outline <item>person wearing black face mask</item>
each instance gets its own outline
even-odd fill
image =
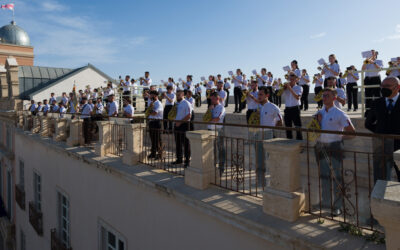
[[[389,134],[400,135],[400,103],[399,96],[400,80],[395,77],[388,77],[381,83],[381,91],[382,97],[374,101],[365,121],[365,127],[374,133],[381,134]],[[392,167],[394,167],[397,175],[398,181],[400,181],[400,172],[393,159],[393,152],[394,152],[400,149],[400,140],[396,140],[387,138],[384,139],[380,138],[373,138],[373,148],[374,184],[378,180],[390,180],[391,177]]]

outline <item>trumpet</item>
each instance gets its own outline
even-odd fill
[[[314,101],[316,102],[320,102],[322,100],[322,96],[323,92],[321,89],[321,91],[317,93],[314,97]]]
[[[349,75],[350,71],[349,73],[349,70],[346,70],[342,77],[345,78]]]
[[[281,96],[285,90],[285,88],[284,88],[287,83],[283,84],[280,84],[279,86],[280,88],[276,95],[279,96]]]

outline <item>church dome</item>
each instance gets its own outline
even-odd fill
[[[30,46],[30,40],[28,34],[13,21],[11,23],[0,28],[0,43],[10,44],[22,46]]]

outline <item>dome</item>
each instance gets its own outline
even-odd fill
[[[13,21],[12,20],[11,24],[4,26],[0,28],[0,43],[11,44],[23,46],[30,46],[30,40],[28,34]]]

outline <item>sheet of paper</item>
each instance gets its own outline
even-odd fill
[[[233,76],[233,71],[228,71],[228,74],[231,76]]]
[[[399,57],[394,57],[396,58],[391,58],[392,63],[393,62],[397,62],[397,61]]]
[[[290,67],[288,66],[284,66],[283,69],[285,71],[290,71]]]
[[[182,78],[179,78],[178,81],[181,82],[182,82]]]
[[[255,75],[257,75],[257,70],[253,70],[252,73]]]
[[[318,60],[318,64],[321,65],[325,65],[326,63],[326,61],[322,58]]]
[[[204,77],[205,76],[201,77],[201,81],[205,81],[207,79]]]
[[[368,58],[372,57],[372,52],[370,49],[369,51],[365,51],[361,53],[362,57],[364,58]]]

